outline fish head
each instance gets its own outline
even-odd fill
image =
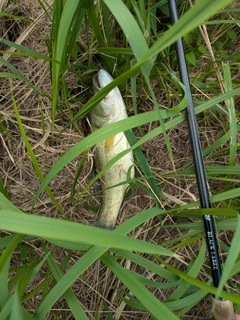
[[[102,100],[90,113],[90,119],[95,127],[99,128],[107,124],[114,122],[119,118],[123,111],[124,102],[123,101],[118,87],[113,88]],[[102,69],[93,77],[93,90],[95,94],[114,80],[109,73]]]

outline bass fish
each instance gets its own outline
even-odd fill
[[[130,168],[130,176],[132,180],[134,178],[133,153],[129,152],[110,167],[101,177],[101,189],[112,187],[103,191],[101,207],[98,217],[94,224],[96,226],[110,230],[114,229],[119,212],[121,206],[124,198],[125,192],[128,186],[128,183],[118,186],[114,186],[127,180],[127,173]],[[118,121],[127,118],[127,114],[125,105],[118,87],[114,87],[104,98],[89,114],[89,120],[92,130],[95,131],[107,125]],[[130,147],[124,133],[121,132],[104,140],[96,145],[94,153],[94,158],[95,166],[98,172],[102,170],[109,161],[116,155]],[[111,82],[114,80],[109,73],[102,69],[93,77],[93,91],[96,93]]]

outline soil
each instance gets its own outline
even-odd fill
[[[74,125],[61,132],[69,121],[65,107],[58,111],[54,129],[54,143],[51,134],[51,101],[46,97],[38,95],[26,82],[16,79],[0,78],[0,130],[2,126],[6,130],[0,132],[0,176],[13,204],[26,213],[30,213],[34,197],[39,187],[40,182],[31,161],[18,126],[11,96],[11,88],[28,139],[42,173],[46,175],[52,167],[63,154],[82,139],[89,132],[86,118],[78,121],[78,131]],[[168,131],[174,162],[170,159],[168,150],[162,135],[154,138],[141,147],[148,160],[152,171],[158,178],[161,189],[167,200],[161,200],[161,206],[169,210],[177,204],[186,204],[198,199],[195,177],[165,177],[161,174],[181,169],[192,158],[187,124],[183,123]],[[98,319],[107,319],[107,313],[104,309],[103,300],[107,302],[114,319],[150,319],[149,313],[141,311],[137,312],[126,305],[121,298],[126,296],[127,292],[117,278],[98,260],[72,285],[72,289],[80,300],[90,319],[96,319],[96,308],[99,308]],[[48,54],[46,42],[49,38],[51,23],[38,1],[20,0],[16,2],[2,1],[2,8],[9,13],[33,20],[35,23],[9,17],[2,17],[0,24],[0,34],[3,38],[44,54]],[[81,201],[70,204],[70,196],[73,183],[82,155],[81,155],[66,166],[50,184],[50,188],[56,199],[65,212],[65,216],[60,214],[46,192],[42,193],[34,208],[34,214],[68,220],[91,225],[97,214],[91,208],[100,206],[100,200],[92,194],[94,189],[89,189]],[[9,62],[40,90],[51,96],[51,82],[48,61],[8,54],[4,54],[3,58]],[[168,241],[186,232],[175,228],[161,228],[161,235],[158,228],[150,227],[175,223],[178,219],[167,216],[163,220],[153,219],[143,229],[132,232],[131,236],[153,242]],[[151,197],[141,188],[136,188],[133,195],[125,200],[118,219],[118,225],[136,213],[155,205]],[[215,122],[215,126],[206,127],[206,121],[212,122],[214,115],[206,114],[198,117],[201,144],[203,148],[211,144],[222,131],[221,122]],[[183,261],[173,261],[171,265],[185,272],[190,262],[197,256],[201,245],[200,241],[175,251],[185,257]],[[87,79],[86,87],[76,84],[76,79],[69,74],[69,85],[74,85],[75,98],[83,96],[82,102],[77,101],[70,104],[74,115],[88,99],[91,88],[91,78]],[[76,186],[76,195],[80,194],[91,178],[93,166],[93,153],[90,149]],[[67,270],[80,256],[80,252],[74,252],[46,243],[59,265],[63,259],[68,259]],[[187,313],[182,319],[208,319],[212,304],[207,297]],[[62,297],[54,306],[46,319],[71,319],[69,308]],[[31,255],[26,259],[33,260],[43,256],[40,239],[25,243],[32,248]],[[122,265],[156,281],[161,279],[129,261],[123,260]],[[228,158],[224,156],[215,158],[209,155],[205,159],[206,165],[228,165]],[[138,113],[155,108],[150,100],[142,99],[139,91]],[[35,297],[25,301],[25,308],[30,312],[34,312],[39,303],[40,292]],[[46,265],[40,271],[32,285],[28,288],[29,292],[45,280],[47,269]],[[142,134],[137,128],[134,132],[137,138],[157,127],[159,123],[155,122],[141,127]],[[150,289],[162,302],[171,294],[171,290]],[[168,99],[164,90],[160,88],[156,96],[160,105],[168,105]],[[222,190],[224,185],[223,181],[210,181],[210,189],[216,192]],[[25,263],[20,254],[16,252],[14,257],[15,267]],[[233,235],[225,232],[219,236],[229,244]],[[200,279],[206,281],[210,277],[207,273],[200,273]],[[0,63],[0,72],[9,72],[5,65]],[[8,45],[1,43],[0,49],[9,51]],[[134,114],[132,106],[127,105],[129,115]],[[233,280],[239,286],[239,277]],[[195,98],[201,94],[196,91]],[[153,81],[153,87],[158,84]],[[193,68],[191,76],[195,73]],[[239,105],[239,99],[235,102]],[[126,95],[123,99],[128,100]]]

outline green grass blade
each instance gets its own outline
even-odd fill
[[[13,294],[5,304],[2,309],[0,313],[0,320],[4,320],[9,319],[9,315],[11,311],[11,309],[13,302],[13,298],[14,300]]]
[[[33,277],[33,273],[35,268],[35,264],[34,263],[30,263],[30,264],[24,267],[19,273],[18,281],[17,286],[17,291],[19,300],[20,299],[22,298],[26,290],[26,289],[30,282]]]
[[[5,263],[9,256],[11,256],[13,252],[16,248],[20,241],[22,240],[23,236],[21,235],[16,235],[11,241],[7,247],[2,253],[0,259],[0,271],[1,271],[5,264]]]
[[[8,69],[12,71],[12,75],[11,73],[2,72],[0,73],[0,77],[6,78],[4,77],[11,78],[15,78],[23,81],[27,83],[35,92],[41,96],[41,95],[45,95],[35,86],[19,71],[8,62],[1,57],[0,58],[0,63],[1,63],[7,67]]]
[[[48,184],[65,165],[72,160],[77,156],[82,153],[86,150],[86,148],[91,147],[97,143],[106,139],[107,137],[112,136],[119,132],[126,131],[134,127],[137,127],[146,123],[154,121],[156,118],[156,111],[152,111],[146,113],[133,116],[102,128],[85,138],[66,152],[53,167],[47,175],[37,191],[33,204],[35,203],[40,194]],[[156,128],[147,134],[141,139],[133,146],[112,159],[110,163],[109,167],[115,162],[130,151],[134,149],[150,139],[162,133],[162,128]],[[197,114],[206,110],[216,103],[217,103],[227,98],[235,95],[240,93],[240,88],[231,91],[209,101],[196,108],[196,114]],[[181,115],[171,120],[164,125],[167,130],[171,128],[184,121],[185,117]],[[161,109],[162,117],[164,118],[168,117],[168,113]],[[104,88],[100,91],[104,91],[109,85]],[[107,166],[104,168],[107,169]],[[96,96],[99,94],[98,92]],[[116,80],[112,81],[115,82]]]
[[[169,302],[167,301],[163,303],[169,310],[180,310],[183,308],[188,310],[192,308],[188,306],[195,306],[203,297],[207,295],[207,293],[202,290],[198,290],[198,291],[188,296],[178,300]],[[128,305],[133,308],[138,309],[136,310],[148,311],[146,307],[145,307],[137,300],[131,296],[129,296],[128,299],[122,298],[123,301]],[[180,312],[178,312],[177,316],[178,316]],[[186,312],[182,313],[184,315],[185,313]]]
[[[134,121],[131,117],[117,122],[102,128],[97,131],[92,133],[66,152],[64,156],[56,163],[49,173],[45,179],[44,183],[42,183],[37,193],[35,199],[34,203],[37,198],[42,191],[46,182],[48,184],[53,178],[67,163],[73,159],[78,155],[82,153],[88,148],[92,147],[97,143],[104,140],[108,137],[117,133],[128,130],[133,126],[137,126],[147,122],[150,120],[154,121],[156,113],[152,112],[148,112],[150,113],[134,116]],[[124,154],[122,153],[113,159],[108,167]],[[95,181],[99,176],[98,174],[95,178]],[[125,153],[129,152],[130,150],[129,148]],[[139,118],[139,122],[135,121]]]
[[[239,294],[236,283],[237,275],[240,271],[239,252],[232,249],[238,247],[239,223],[236,211],[240,207],[239,168],[236,164],[240,146],[237,142],[240,126],[237,122],[240,114],[234,107],[233,100],[240,92],[239,82],[237,78],[239,53],[233,49],[240,37],[234,26],[239,19],[238,9],[230,7],[217,16],[219,8],[228,4],[232,0],[197,0],[193,6],[182,1],[180,11],[188,10],[175,26],[168,26],[167,0],[150,1],[140,0],[93,1],[81,0],[55,0],[49,5],[47,0],[38,0],[36,4],[40,10],[34,13],[36,23],[24,18],[6,14],[3,18],[3,28],[9,31],[11,42],[2,40],[2,47],[11,46],[16,52],[12,53],[11,64],[5,60],[1,81],[5,83],[7,78],[14,78],[19,97],[23,91],[28,91],[21,107],[36,97],[44,96],[40,113],[34,123],[45,133],[49,104],[55,94],[52,112],[52,131],[59,108],[58,128],[74,126],[69,130],[79,132],[76,120],[87,114],[116,84],[121,88],[125,85],[125,99],[129,103],[131,94],[128,88],[129,77],[136,81],[132,88],[134,106],[129,104],[130,113],[139,106],[148,109],[155,106],[155,111],[138,114],[88,137],[72,148],[65,145],[65,152],[53,165],[46,178],[37,178],[41,185],[35,194],[35,204],[41,192],[45,193],[52,179],[59,177],[58,173],[76,157],[85,158],[87,149],[117,132],[129,132],[154,121],[150,132],[137,139],[128,136],[131,147],[111,160],[98,175],[99,178],[114,163],[128,152],[135,150],[139,161],[141,174],[132,181],[132,185],[141,185],[143,178],[147,198],[155,201],[160,193],[158,187],[162,185],[161,172],[154,177],[143,154],[138,152],[143,144],[152,146],[150,139],[163,134],[171,164],[175,172],[171,146],[166,131],[171,139],[178,134],[178,128],[185,130],[185,115],[179,114],[185,107],[182,100],[179,106],[170,111],[167,106],[180,100],[181,88],[171,76],[177,63],[171,46],[179,37],[185,37],[187,52],[194,57],[196,65],[192,74],[193,93],[196,100],[196,114],[203,112],[200,116],[204,137],[211,144],[203,151],[208,157],[208,163],[224,164],[216,167],[209,166],[207,175],[212,181],[212,199],[216,207],[208,212],[216,217],[216,227],[226,233],[237,234],[230,246],[220,241],[222,252],[227,258],[223,274],[229,286]],[[200,204],[188,197],[190,203],[181,207],[171,202],[168,211],[152,208],[135,215],[111,232],[58,219],[48,219],[39,215],[40,206],[34,208],[36,215],[24,214],[14,206],[15,200],[22,207],[21,197],[11,201],[3,195],[5,185],[10,194],[15,194],[15,187],[22,185],[13,179],[14,168],[8,158],[13,150],[13,159],[17,151],[12,149],[11,141],[17,142],[23,135],[17,123],[17,135],[13,133],[16,122],[8,110],[19,109],[8,100],[8,88],[4,85],[3,106],[0,128],[5,149],[3,153],[5,174],[0,188],[0,226],[9,228],[1,232],[0,283],[1,290],[0,299],[0,319],[46,319],[50,316],[58,318],[68,302],[70,307],[68,318],[84,319],[94,317],[85,304],[83,308],[71,289],[72,284],[86,271],[93,269],[95,261],[103,256],[111,266],[112,270],[121,276],[119,280],[120,296],[110,307],[105,301],[103,313],[113,320],[116,306],[120,299],[131,307],[150,312],[154,320],[161,317],[161,303],[153,297],[162,288],[168,297],[174,291],[171,301],[163,302],[165,319],[174,311],[175,317],[190,316],[195,312],[189,310],[193,305],[197,310],[197,303],[215,288],[200,282],[194,282],[204,257],[202,250],[195,260],[191,261],[186,273],[180,273],[182,261],[178,260],[179,270],[169,269],[149,253],[145,254],[144,242],[133,242],[125,234],[131,231],[147,240],[154,234],[153,242],[158,244],[147,250],[171,248],[171,252],[181,252],[204,237],[202,222],[193,223],[189,218],[198,220],[209,211],[188,209]],[[45,20],[44,30],[52,22],[51,36],[48,42],[49,57],[16,44],[29,21],[37,30]],[[120,76],[89,100],[87,92],[91,74],[106,65]],[[73,250],[58,264],[52,255],[41,256],[44,239],[55,245]],[[185,184],[195,179],[193,170],[169,173],[166,183],[174,181],[177,190],[177,181]],[[50,75],[52,82],[52,98],[42,91],[50,92],[48,79],[38,75],[40,64],[46,64],[47,60],[50,65]],[[98,290],[93,293],[96,306],[95,318],[101,317],[99,307],[108,296],[101,299],[102,281]],[[206,32],[212,37],[208,43],[199,30],[194,28],[198,25],[209,24]],[[85,191],[93,183],[93,178],[83,190],[83,203],[89,203],[94,195]],[[122,259],[130,260],[131,265],[140,275],[121,267]],[[163,213],[167,224],[173,216],[175,224],[155,227],[154,222],[162,220]],[[187,137],[181,130],[183,140],[173,140],[174,146],[185,145]],[[212,130],[210,140],[205,125],[213,126],[219,134],[215,137]],[[30,304],[39,294],[38,309],[32,311]],[[170,228],[168,240],[164,242],[162,228]],[[229,61],[229,65],[223,66],[223,82],[220,77],[221,61]],[[26,44],[32,48],[34,35],[30,32]],[[34,79],[26,63],[34,64]],[[156,274],[153,281],[143,277],[150,273]],[[239,300],[225,293],[225,297],[232,299],[240,306]],[[36,116],[36,109],[29,108],[30,116]],[[45,280],[38,282],[39,278],[46,270]],[[15,248],[12,243],[23,233]],[[127,306],[122,316],[128,317],[129,311]],[[34,236],[24,236],[23,232],[33,232]],[[210,15],[219,20],[205,21]],[[47,269],[41,269],[48,258]],[[91,295],[91,282],[86,293]],[[8,236],[12,230],[20,234]],[[206,275],[210,273],[210,267],[205,267]],[[7,3],[3,10],[12,10]],[[41,249],[33,250],[37,242]],[[29,142],[30,135],[21,140]],[[162,98],[166,105],[158,105]],[[193,164],[189,160],[184,169]],[[126,183],[131,180],[128,171]],[[154,283],[159,277],[163,283]],[[53,152],[53,147],[44,151]],[[7,187],[12,180],[14,186]],[[157,161],[152,161],[150,166],[155,165]],[[224,86],[225,94],[220,92]],[[70,132],[69,138],[75,140]],[[148,221],[147,227],[141,225]],[[172,257],[169,264],[174,265]],[[17,115],[22,122],[23,116]],[[136,95],[140,100],[136,104]],[[108,248],[113,242],[114,248]],[[54,314],[55,307],[59,310]]]
[[[185,315],[187,311],[191,309],[191,306],[194,306],[207,295],[207,294],[208,293],[203,290],[198,290],[197,292],[190,294],[186,297],[180,299],[176,301],[168,302],[163,303],[171,310],[181,310],[182,308],[187,309],[182,313],[178,312],[176,316],[180,316],[180,314]]]
[[[138,299],[155,318],[161,320],[168,320],[173,319],[171,320],[179,319],[173,313],[143,286],[136,278],[132,276],[131,272],[127,269],[125,269],[112,257],[106,253],[101,256],[101,260],[121,281]]]
[[[15,320],[15,319],[22,320],[32,320],[33,318],[21,304],[19,300],[18,293],[17,289],[14,294],[12,296],[10,300],[11,302],[11,310],[10,317],[6,319]],[[0,318],[1,320],[1,316]]]
[[[129,249],[141,252],[144,252],[160,254],[168,256],[176,256],[171,251],[149,243],[118,234],[117,231],[113,233],[109,231],[94,227],[56,219],[39,216],[35,216],[14,211],[2,210],[0,218],[2,229],[14,232],[38,236],[43,238],[65,240],[75,242],[79,242],[88,243],[105,247],[109,247],[109,243],[111,243],[111,247],[119,248],[129,250]]]
[[[224,230],[228,230],[228,231],[232,230],[235,231],[236,229],[237,218],[232,218],[230,219],[222,219],[220,220],[216,219],[215,222],[216,227],[218,231]],[[200,222],[194,222],[194,226],[188,222],[189,223],[180,223],[174,226],[176,228],[190,230],[194,229],[203,232],[204,230],[203,224]],[[164,225],[165,228],[173,228],[173,225]]]
[[[70,288],[65,291],[64,296],[69,306],[74,317],[74,319],[79,320],[87,320],[88,318],[85,313],[78,299],[71,288]],[[58,282],[62,277],[63,275],[52,255],[44,245],[44,251],[46,256],[48,256],[47,259],[51,270],[54,275],[55,278]]]
[[[35,316],[35,320],[42,320],[49,310],[57,300],[84,271],[105,252],[110,248],[106,248],[97,246],[94,246],[88,250],[71,268],[58,282],[55,286],[50,292],[41,304],[38,309]],[[142,212],[135,216],[134,216],[127,221],[122,224],[113,231],[112,230],[111,234],[115,233],[126,234],[136,227],[136,225],[142,224],[147,220],[152,218],[158,214],[164,212],[159,209],[153,208]]]
[[[44,177],[39,166],[32,150],[31,146],[29,142],[22,123],[21,119],[16,103],[13,93],[13,92],[11,89],[12,100],[16,117],[21,134],[23,139],[30,158],[32,163],[39,178],[41,182],[44,180]],[[50,198],[55,205],[56,207],[59,211],[61,213],[64,215],[64,212],[60,205],[58,203],[51,191],[49,187],[46,187],[46,191],[48,194]]]
[[[195,261],[189,270],[187,274],[192,277],[197,277],[198,273],[199,273],[205,259],[206,251],[206,245],[205,241],[203,242],[198,255]],[[167,301],[173,301],[175,302],[181,298],[189,288],[191,285],[191,284],[185,281],[183,281],[172,294],[168,297]],[[174,309],[177,310],[177,309],[178,308]]]
[[[9,289],[8,289],[9,269],[11,258],[14,251],[23,237],[22,235],[15,235],[11,241],[5,249],[1,254],[0,261],[0,278],[1,290],[0,301],[0,305],[3,309],[4,306],[7,302],[10,296]]]
[[[13,233],[12,235],[8,235],[1,238],[0,239],[0,249],[3,249],[7,247],[11,241],[15,236]]]
[[[30,57],[34,57],[39,59],[48,60],[49,60],[49,57],[36,51],[35,51],[23,46],[11,41],[4,39],[0,39],[0,42],[4,44],[14,48],[21,51],[26,54],[27,54],[26,56]],[[8,53],[7,51],[0,51],[3,52]],[[13,52],[8,52],[10,53],[13,54],[14,54]]]
[[[147,161],[140,147],[137,147],[134,151],[136,156],[146,177],[151,177],[152,175],[152,173]],[[148,182],[157,199],[156,204],[157,206],[161,206],[160,205],[158,198],[160,196],[162,196],[164,200],[165,198],[165,197],[158,187],[155,181],[154,177],[146,179]],[[130,131],[125,131],[125,134],[127,138],[130,145],[133,146],[137,141],[137,140],[132,132],[133,131],[128,130]]]
[[[217,149],[221,146],[227,141],[229,140],[230,136],[230,132],[225,133],[222,137],[215,141],[209,146],[203,150],[203,156],[205,156]],[[192,165],[193,164],[193,160],[189,160],[183,167],[184,168],[186,168]],[[238,132],[240,129],[239,127]]]
[[[233,175],[240,174],[240,167],[234,166],[205,166],[207,175]],[[182,170],[174,172],[170,172],[166,174],[163,174],[163,176],[193,176],[195,175],[194,170],[193,168],[190,169]]]
[[[237,295],[229,293],[220,289],[219,293],[218,290],[218,289],[212,286],[208,285],[204,283],[199,280],[189,276],[183,272],[173,267],[160,258],[158,259],[171,271],[177,275],[181,278],[185,280],[191,284],[199,288],[215,295],[216,295],[217,291],[219,294],[218,296],[222,296],[221,297],[229,300],[235,303],[240,303],[240,297]]]
[[[82,12],[83,8],[83,1],[79,0],[78,1],[67,0],[62,8],[61,3],[61,1],[55,2],[56,6],[54,8],[55,12],[54,19],[54,29],[53,33],[55,37],[54,38],[54,44],[52,50],[52,56],[53,60],[60,62],[60,64],[53,61],[52,66],[52,130],[53,130],[58,101],[58,97],[60,82],[61,70],[61,66],[66,65],[69,57],[69,52],[67,51],[72,49],[69,45],[74,43],[72,38],[69,43],[69,34],[71,34],[70,29],[76,17],[76,13]],[[83,15],[79,15],[80,23],[83,19]],[[76,36],[76,33],[73,34]]]
[[[77,182],[78,179],[80,174],[81,174],[83,168],[87,155],[88,149],[87,149],[84,154],[78,166],[76,175],[75,176],[71,190],[69,202],[70,202],[71,205],[73,202],[74,197],[75,193],[75,189]]]
[[[173,239],[166,241],[165,240],[162,244],[164,247],[177,242],[180,242],[179,245],[183,242],[188,240],[185,239],[192,239],[190,238],[197,236],[195,235],[199,235],[200,232],[198,230],[194,231],[196,230],[192,231],[191,231],[185,234],[180,235],[182,236],[174,237]],[[201,237],[203,237],[203,234],[201,234]],[[175,246],[178,247],[178,245]]]
[[[0,284],[1,288],[0,303],[0,307],[3,308],[7,303],[11,295],[9,291],[8,284],[9,274],[9,270],[11,259],[11,254],[8,256],[3,260],[1,257],[1,264],[3,261],[3,266],[1,267],[0,274]]]
[[[32,24],[33,23],[34,23],[32,20],[27,18],[16,15],[15,15],[5,12],[1,11],[3,12],[0,12],[0,17],[5,17],[21,20]]]
[[[145,39],[135,19],[126,6],[121,0],[115,0],[114,2],[110,0],[104,0],[104,2],[108,7],[112,13],[115,17],[122,29],[132,49],[137,60],[140,61],[144,55],[148,52],[149,49]],[[143,74],[148,78],[153,66],[154,60],[152,57],[146,64],[142,66]]]
[[[174,275],[174,274],[170,272],[165,268],[147,259],[142,256],[135,253],[123,250],[117,249],[112,249],[111,251],[117,255],[118,255],[123,258],[131,261],[144,268],[145,268],[153,273],[162,277],[173,283],[174,282],[175,283],[179,281],[179,278]]]
[[[194,6],[183,15],[175,25],[171,27],[169,31],[165,32],[163,36],[151,47],[146,56],[143,57],[143,60],[151,58],[164,49],[168,47],[173,43],[184,35],[188,33],[203,23],[203,21],[208,19],[220,10],[225,6],[226,6],[232,2],[232,0],[222,0],[220,3],[218,0],[214,0],[210,2],[207,0],[199,0]],[[176,25],[178,27],[175,29]],[[191,24],[188,22],[191,21]]]
[[[0,177],[0,191],[9,201],[10,199],[10,197],[7,192],[4,186],[2,179]]]
[[[81,258],[77,261],[75,263],[71,268],[58,282],[45,298],[37,310],[34,319],[37,320],[42,320],[46,315],[54,304],[64,293],[71,285],[84,271],[88,269],[91,264],[95,261],[104,253],[106,249],[100,247],[94,246]]]
[[[112,38],[110,22],[109,17],[109,12],[108,8],[103,1],[101,4],[102,8],[103,22],[104,27],[104,32],[106,37],[107,43],[107,47],[111,47],[112,45]]]
[[[91,23],[92,28],[98,42],[98,43],[101,47],[105,47],[106,45],[104,39],[104,37],[102,33],[102,29],[100,28],[99,27],[99,22],[97,16],[98,11],[98,7],[96,5],[93,0],[84,0],[84,6],[88,14],[90,25]]]
[[[207,21],[203,24],[207,25],[218,24],[216,25],[223,24],[235,24],[240,23],[240,20],[234,19],[230,20],[219,20]]]
[[[104,0],[104,1],[111,11],[115,17],[122,28],[124,33],[126,37],[129,42],[137,61],[141,61],[142,57],[146,54],[148,54],[148,46],[146,42],[145,38],[136,22],[135,18],[133,17],[128,9],[125,5],[121,0],[115,0],[114,3],[110,0]],[[156,57],[151,57],[141,68],[141,69],[150,92],[156,109],[157,111],[157,115],[156,119],[158,119],[163,129],[163,133],[171,161],[173,164],[173,157],[170,142],[166,132],[163,120],[160,111],[159,113],[159,108],[156,97],[151,85],[149,77],[154,61]]]
[[[10,320],[15,320],[16,318],[20,320],[24,320],[25,319],[23,314],[22,312],[21,305],[19,301],[18,295],[18,291],[15,291],[14,295],[13,293],[13,299],[12,303],[13,301],[11,308]]]
[[[238,132],[237,127],[237,122],[235,108],[234,100],[235,99],[231,98],[227,100],[226,100],[229,116],[229,122],[230,142],[230,151],[229,166],[235,166],[236,164],[237,152],[237,136]],[[225,91],[228,92],[232,90],[232,82],[230,68],[228,64],[223,64],[222,68],[223,68],[224,81]],[[226,182],[225,186],[225,190],[229,190],[230,182]],[[228,175],[227,178],[232,178],[232,175]]]
[[[15,292],[9,299],[2,309],[0,313],[0,320],[12,320],[19,319],[28,320],[32,320],[33,318],[22,306],[19,300],[17,291],[15,291]]]
[[[130,273],[142,284],[146,286],[152,287],[154,288],[167,289],[172,288],[178,286],[181,281],[181,280],[176,281],[178,282],[169,283],[165,283],[153,281],[147,278],[146,278],[142,275],[129,269]],[[164,270],[166,269],[161,268]]]
[[[240,250],[239,244],[240,234],[240,215],[238,214],[237,224],[236,231],[233,238],[227,257],[226,262],[225,260],[223,271],[216,294],[216,298],[221,296],[221,292],[224,286],[224,285],[230,276],[232,268],[233,268],[235,262],[239,256]],[[239,304],[240,302],[240,296],[238,302]]]
[[[139,63],[137,63],[137,65],[133,67],[128,71],[121,75],[117,78],[115,79],[109,84],[103,88],[91,98],[88,101],[74,117],[72,120],[64,129],[71,125],[82,117],[89,113],[91,109],[92,110],[112,89],[120,84],[129,77],[130,77],[136,73],[143,62]],[[200,113],[212,107],[226,99],[228,99],[240,93],[240,88],[236,88],[231,91],[218,96],[208,101],[203,103],[195,109],[196,114]],[[170,117],[173,116],[169,113],[166,117]],[[164,120],[164,117],[162,113],[162,117]],[[157,116],[158,115],[155,115],[155,120]],[[171,28],[168,32],[172,30]],[[161,112],[165,112],[163,111],[161,110]]]

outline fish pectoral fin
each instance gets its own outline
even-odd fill
[[[124,133],[119,133],[115,135],[110,137],[105,140],[105,145],[104,145],[106,153],[107,152],[109,152],[116,146],[120,143],[123,145],[122,146],[122,151],[124,150],[123,147],[124,145],[121,143],[123,143],[123,139],[125,138],[126,140]],[[127,145],[129,148],[129,145],[127,141]]]
[[[126,200],[132,197],[135,191],[135,187],[136,189],[135,185],[131,184],[126,188],[124,195],[124,200]]]
[[[112,136],[106,139],[105,142],[105,146],[104,146],[106,151],[109,151],[113,148],[115,139],[115,135],[113,136]]]

